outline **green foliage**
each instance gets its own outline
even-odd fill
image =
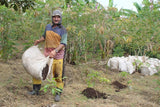
[[[11,58],[13,54],[14,50],[16,50],[16,48],[14,46],[15,44],[12,38],[11,31],[12,26],[13,28],[12,23],[12,21],[16,20],[15,19],[15,13],[12,11],[8,9],[4,6],[0,6],[0,22],[1,20],[0,29],[0,36],[1,34],[0,39],[0,55],[2,59],[3,57],[4,61],[7,61],[7,59]]]
[[[115,56],[119,57],[123,56],[125,52],[123,48],[120,46],[118,46],[114,48],[113,51],[113,56]]]
[[[160,59],[160,55],[159,52],[153,51],[150,51],[146,52],[146,55],[152,57],[152,58],[156,58]]]
[[[146,55],[150,57],[160,58],[160,46],[160,33],[159,24],[160,20],[159,11],[159,2],[152,5],[155,7],[151,10],[147,10],[150,4],[145,3],[145,7],[137,7],[140,5],[136,4],[134,5],[140,10],[137,12],[128,12],[128,18],[120,18],[121,13],[116,7],[111,7],[106,10],[100,7],[96,8],[97,5],[95,1],[90,1],[88,6],[86,3],[87,2],[79,0],[68,4],[72,6],[67,7],[64,0],[46,0],[46,3],[36,0],[34,6],[34,10],[30,9],[27,9],[24,14],[19,13],[14,11],[13,9],[9,9],[4,6],[0,6],[0,20],[2,23],[0,26],[0,34],[4,36],[0,36],[0,50],[1,58],[7,59],[7,58],[12,56],[12,52],[18,52],[13,48],[19,41],[23,42],[24,50],[32,45],[33,45],[34,40],[39,39],[44,32],[46,24],[51,23],[51,18],[52,10],[59,8],[63,11],[62,23],[66,28],[68,32],[67,54],[66,58],[69,63],[74,62],[85,62],[92,59],[99,59],[104,58],[108,56],[123,56],[124,54],[131,55]],[[5,50],[4,45],[6,45],[8,50],[2,51],[2,46]],[[3,52],[8,54],[3,54],[8,57],[1,56]]]
[[[139,71],[141,67],[144,63],[137,59],[138,60],[134,60],[136,61],[132,64],[135,65],[136,65],[136,71]],[[147,66],[150,66],[148,63]]]
[[[109,0],[109,7],[113,7],[113,0]]]
[[[87,82],[88,87],[94,87],[96,81],[97,83],[99,81],[101,83],[108,83],[111,81],[109,79],[102,77],[98,71],[94,71],[90,72],[87,76],[86,82]]]
[[[160,80],[155,80],[156,84],[157,82],[158,87],[155,89],[158,90],[160,91]]]
[[[119,73],[121,74],[119,75],[126,78],[128,76],[126,75],[130,75],[128,73],[123,71],[124,72]]]
[[[142,9],[142,7],[136,2],[133,3],[133,4],[136,8],[139,13]]]
[[[121,32],[120,31],[119,37],[123,35],[126,39],[120,38],[119,40],[116,38],[117,43],[120,42],[119,43],[126,53],[130,54],[131,55],[145,55],[158,58],[160,53],[158,50],[160,37],[158,31],[158,26],[157,22],[159,22],[160,17],[155,14],[159,12],[158,9],[159,9],[157,5],[159,4],[155,4],[153,10],[148,10],[141,8],[141,10],[139,9],[138,13],[131,12],[127,12],[131,14],[129,14],[128,18],[122,18],[122,20],[117,23],[118,25],[116,26],[120,26]],[[146,8],[150,6],[151,5],[145,5]],[[156,43],[158,43],[158,45],[155,46]],[[156,22],[156,23],[154,22],[155,20]],[[119,46],[118,44],[117,46]]]
[[[99,73],[96,71],[93,72],[87,75],[87,80],[86,80],[88,87],[93,87],[95,85],[95,81],[96,81]]]
[[[32,8],[30,9],[34,9],[35,2],[33,1],[35,0],[8,0],[10,1],[6,0],[2,0],[0,1],[1,5],[6,5],[4,6],[12,8],[16,11],[19,11],[19,14],[22,10],[22,12],[26,12],[26,10]]]
[[[51,92],[54,96],[56,93],[62,92],[62,90],[56,87],[56,83],[55,79],[57,78],[52,78],[52,80],[48,79],[46,80],[49,82],[40,89],[43,90],[46,94],[46,92],[51,91]]]
[[[6,5],[4,6],[8,7],[8,0],[1,0],[0,3],[2,5]]]
[[[127,85],[128,84],[132,83],[132,80],[128,80],[130,81],[127,81]]]

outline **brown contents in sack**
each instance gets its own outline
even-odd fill
[[[47,76],[49,68],[48,64],[45,64],[47,65],[43,68],[42,73],[43,80],[45,80]]]

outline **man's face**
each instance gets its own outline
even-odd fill
[[[61,19],[59,15],[55,15],[57,16],[53,16],[53,21],[56,25],[57,24],[59,23]]]

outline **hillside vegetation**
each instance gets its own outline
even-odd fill
[[[151,58],[155,58],[160,59],[160,2],[149,3],[149,0],[143,0],[143,7],[136,3],[133,4],[137,8],[137,12],[131,10],[125,9],[118,10],[117,8],[113,6],[113,0],[109,0],[109,6],[106,8],[96,2],[96,0],[76,0],[72,2],[72,0],[46,0],[46,3],[41,0],[2,0],[0,3],[0,76],[0,106],[5,107],[61,107],[107,107],[132,107],[159,107],[160,103],[160,71],[154,75],[150,76],[142,76],[138,70],[131,75],[125,72],[119,72],[109,69],[107,62],[109,58],[116,56],[127,56],[131,55],[136,56],[147,56]],[[65,85],[60,102],[54,102],[54,97],[50,91],[56,87],[50,88],[45,94],[42,89],[39,96],[31,96],[26,93],[32,90],[32,78],[24,69],[21,58],[25,50],[31,46],[33,46],[34,41],[40,38],[44,32],[45,26],[51,22],[52,10],[59,9],[63,12],[62,22],[68,33],[68,41],[66,55],[66,59],[65,76],[67,77],[65,80]],[[87,88],[92,88],[104,94],[105,92],[105,97],[101,98],[88,98],[81,93]],[[40,49],[44,49],[44,42],[38,45]],[[49,84],[49,81],[43,81],[42,87]],[[121,82],[122,86],[118,87]]]

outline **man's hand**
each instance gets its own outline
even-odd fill
[[[52,51],[51,52],[49,55],[50,58],[52,58],[56,55],[56,51],[54,50]]]
[[[39,38],[41,39],[35,41],[34,44],[35,45],[36,45],[45,40],[44,37]]]
[[[36,40],[34,43],[34,45],[38,45],[36,44],[40,43],[40,40]]]

